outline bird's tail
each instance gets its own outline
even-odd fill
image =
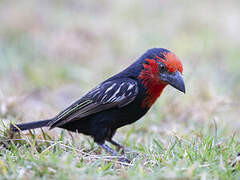
[[[51,119],[47,120],[44,120],[33,122],[18,124],[13,124],[15,125],[11,124],[10,127],[10,131],[13,132],[19,132],[21,129],[21,131],[33,129],[38,128],[44,127],[48,126],[49,122],[53,120]]]

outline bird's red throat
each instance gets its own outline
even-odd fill
[[[158,68],[158,64],[153,60],[149,59],[147,60],[148,64],[143,64],[143,68],[144,67],[139,76],[139,77],[142,81],[143,84],[147,90],[147,95],[143,101],[141,106],[144,108],[149,108],[154,104],[157,99],[161,94],[164,88],[166,87],[167,83],[164,82],[159,79],[159,77],[158,72],[159,74]]]

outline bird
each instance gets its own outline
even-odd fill
[[[19,124],[10,124],[10,131],[14,133],[21,131],[45,127],[49,127],[49,129],[58,128],[62,128],[70,131],[84,134],[92,137],[95,143],[96,143],[103,149],[114,156],[117,156],[117,152],[105,143],[108,142],[120,149],[124,149],[124,147],[116,141],[112,139],[118,128],[131,124],[135,122],[145,115],[160,96],[167,85],[169,85],[184,93],[185,93],[185,86],[183,78],[183,66],[181,61],[172,51],[162,48],[152,48],[148,50],[134,62],[124,70],[102,82],[70,105],[54,117],[46,120]]]

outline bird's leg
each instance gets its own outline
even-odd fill
[[[124,146],[115,141],[111,139],[112,140],[109,140],[110,143],[117,147],[117,151],[123,150],[122,151],[123,154],[124,152],[124,148],[125,150]]]
[[[114,156],[118,156],[117,155],[116,151],[115,151],[107,145],[103,143],[104,144],[98,144],[101,148],[105,150],[109,153]]]
[[[109,153],[114,156],[118,156],[117,155],[116,151],[115,151],[107,145],[105,144],[98,144],[98,145]],[[131,161],[124,157],[119,157],[118,160],[124,163],[130,163]]]
[[[110,143],[117,147],[117,151],[120,151],[120,149],[123,154],[126,152],[130,152],[131,150],[130,149],[125,147],[117,142],[111,139],[112,140],[109,140]]]
[[[135,158],[139,156],[138,152],[137,152],[126,147],[125,147],[117,142],[111,139],[112,140],[108,140],[108,142],[109,142],[115,146],[116,146],[118,150],[117,151],[121,150],[122,155],[123,154],[128,153],[132,152],[131,153]]]
[[[111,140],[108,141],[119,149],[117,150],[124,149],[124,146],[123,146],[117,142],[111,139]]]

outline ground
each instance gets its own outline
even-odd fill
[[[240,76],[240,39],[239,32],[240,26],[239,1],[235,0],[204,1],[165,1],[161,0],[139,1],[135,0],[131,1],[124,0],[118,1],[93,0],[89,1],[65,0],[40,1],[30,0],[17,1],[3,0],[0,4],[0,120],[0,179],[84,179],[224,179],[240,179],[240,168],[237,162],[237,155],[240,150],[239,138]],[[126,156],[132,160],[131,164],[123,164],[111,158],[96,145],[90,137],[72,133],[58,129],[50,131],[46,128],[13,136],[7,129],[10,122],[21,122],[34,121],[51,117],[55,115],[70,103],[88,91],[101,81],[125,68],[144,52],[151,47],[163,47],[171,50],[182,60],[184,67],[184,78],[186,86],[186,94],[183,94],[168,86],[161,97],[147,115],[136,123],[120,129],[115,136],[116,140],[133,150]]]

